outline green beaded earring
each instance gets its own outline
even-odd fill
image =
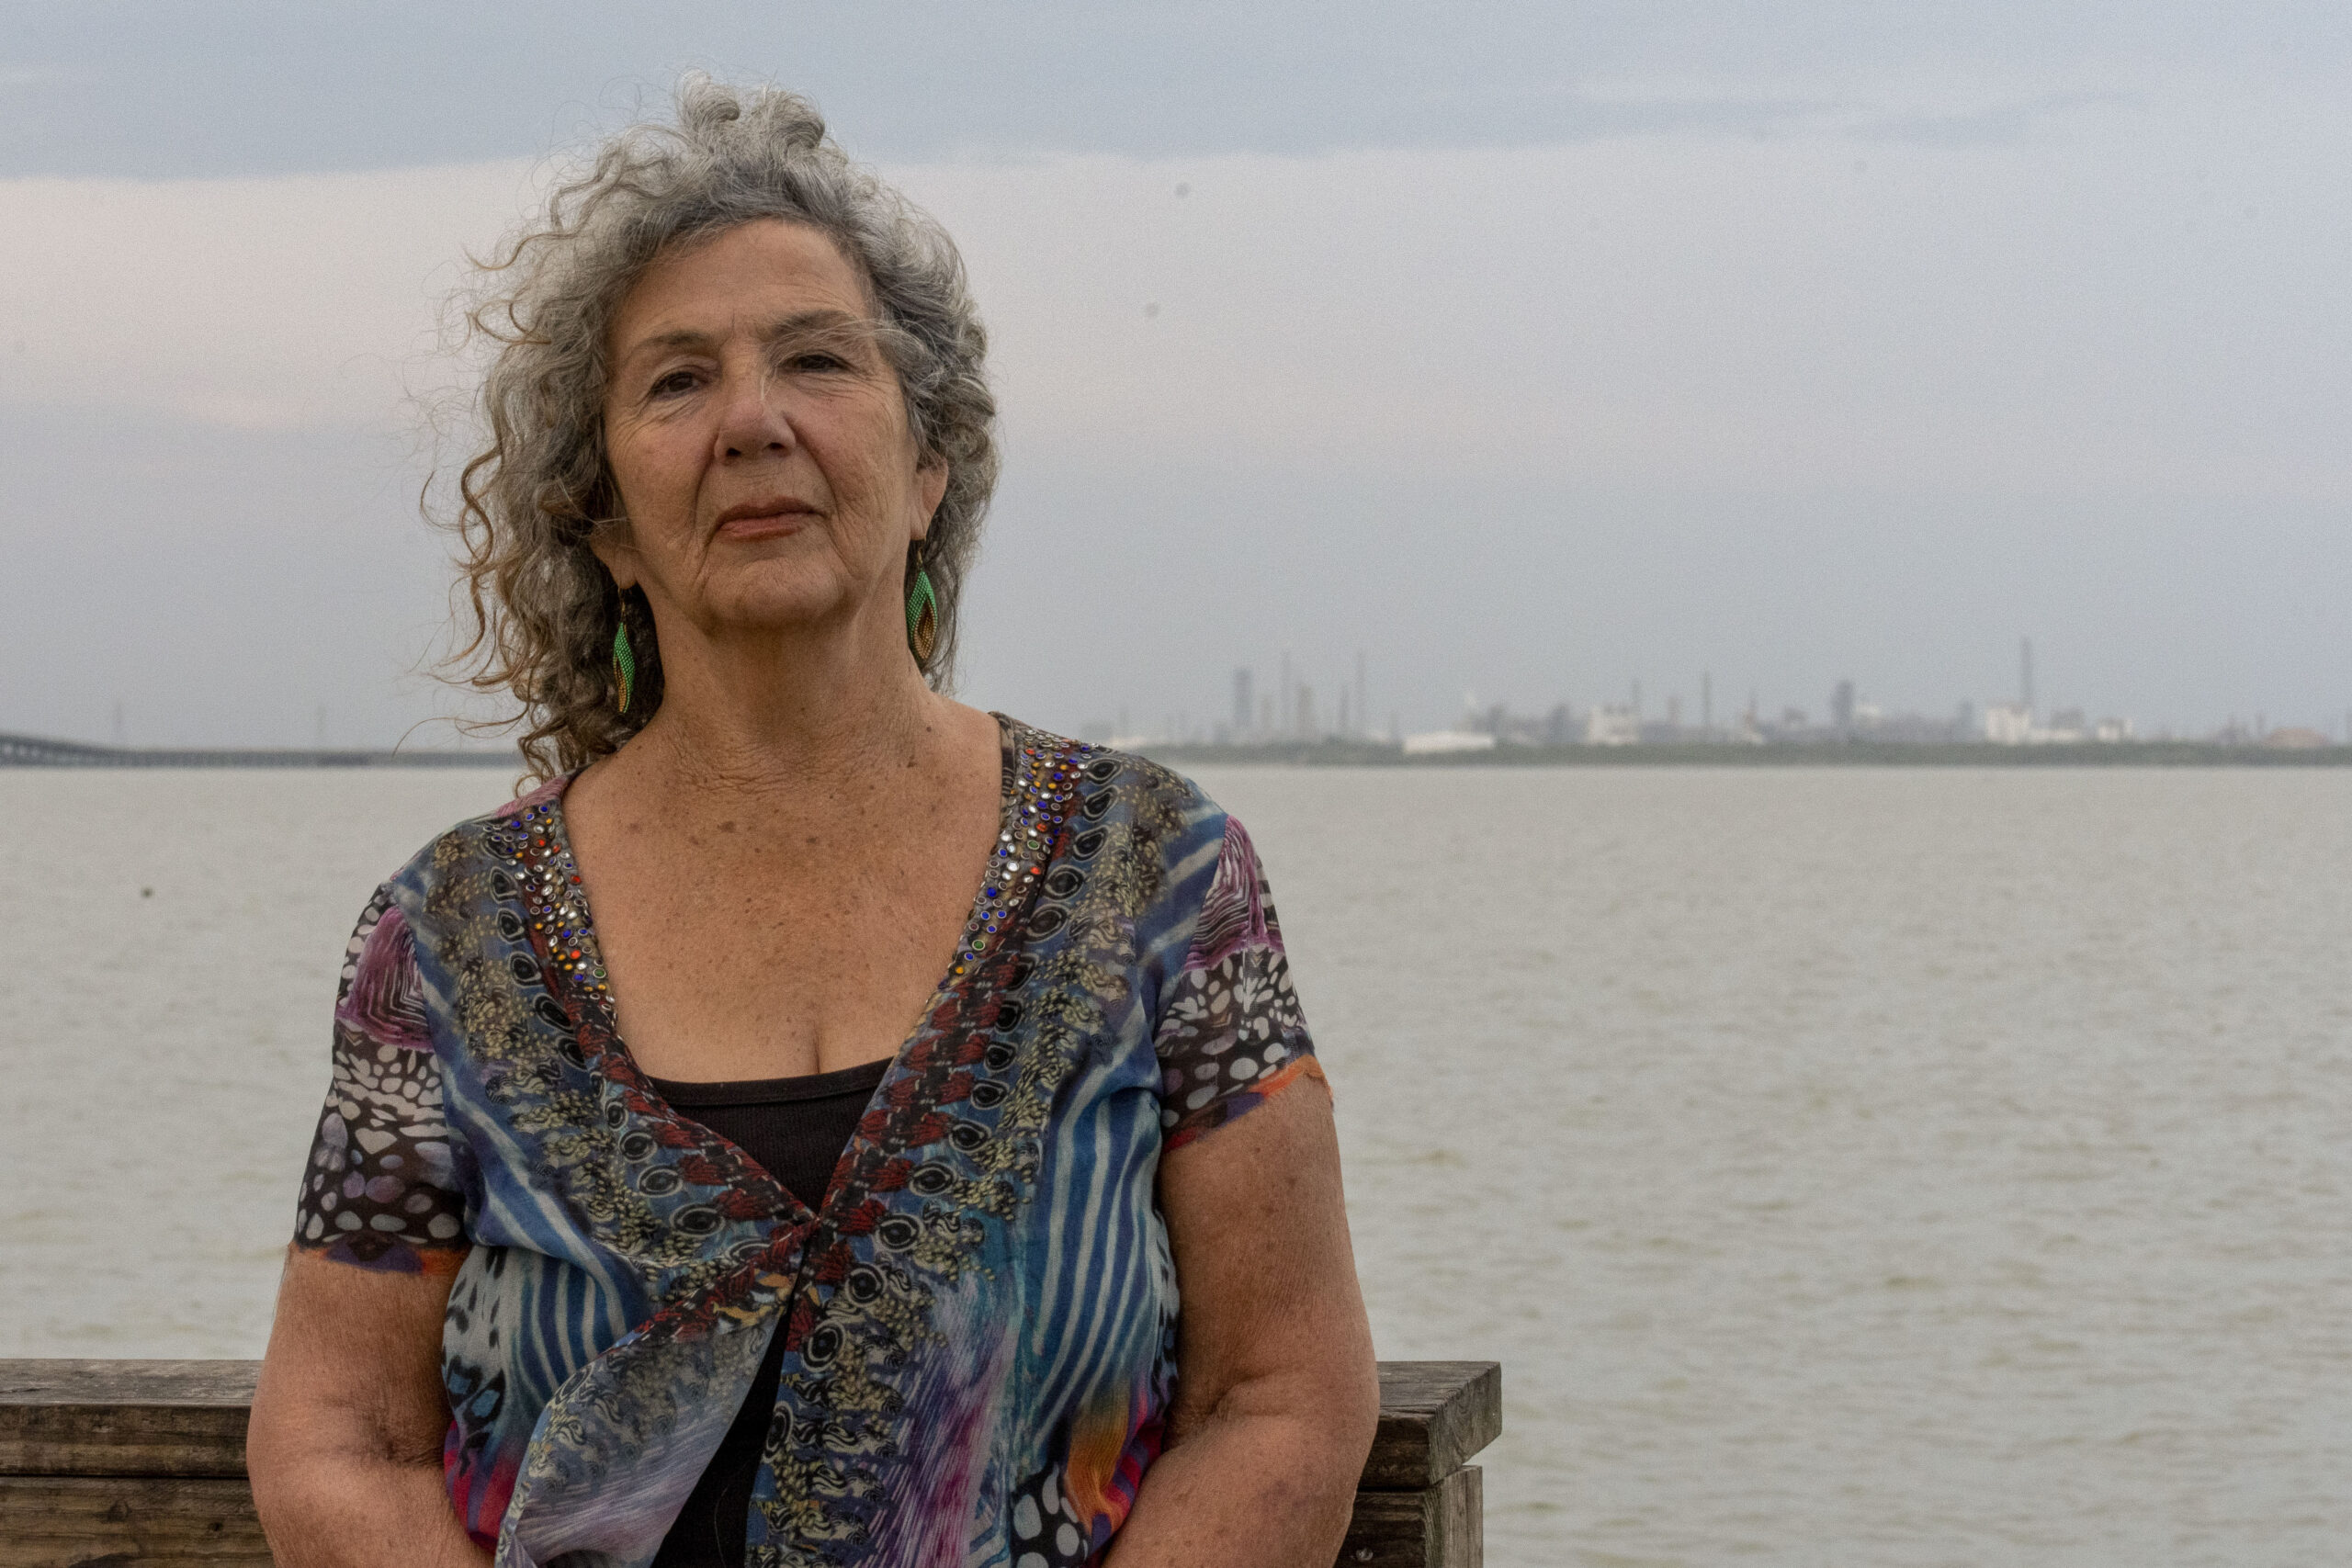
[[[612,649],[615,682],[617,688],[619,711],[624,714],[628,712],[636,678],[636,663],[624,618],[617,624]]]
[[[933,586],[922,563],[923,541],[917,541],[911,548],[915,570],[906,606],[910,647],[920,668],[927,670],[936,648],[938,630],[937,601]]]

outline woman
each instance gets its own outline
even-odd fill
[[[432,842],[371,900],[354,936],[335,1016],[334,1069],[248,1440],[256,1499],[280,1563],[686,1563],[1323,1568],[1333,1561],[1377,1413],[1374,1366],[1348,1244],[1331,1119],[1248,837],[1183,779],[947,700],[959,592],[996,468],[978,327],[945,236],[841,154],[804,101],[690,81],[676,126],[623,132],[508,255],[481,323],[501,342],[482,395],[492,445],[466,469],[464,537],[481,672],[520,703],[540,788]]]

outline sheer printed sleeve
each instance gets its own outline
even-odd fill
[[[1229,1122],[1305,1076],[1322,1079],[1294,989],[1278,922],[1253,847],[1240,822],[1227,818],[1219,860],[1184,964],[1164,995],[1154,1042],[1161,1067],[1161,1120],[1170,1151]]]
[[[333,1025],[332,1079],[304,1175],[297,1220],[296,1245],[337,1261],[379,1270],[412,1273],[451,1271],[464,1254],[463,1205],[444,1118],[440,1068],[431,1046],[412,935],[387,886],[379,889],[360,918],[347,949]]]

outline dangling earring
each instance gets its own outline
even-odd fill
[[[636,674],[636,664],[625,619],[618,621],[612,647],[615,682],[617,688],[619,711],[625,715],[628,710]]]
[[[936,648],[938,630],[937,601],[933,586],[922,563],[924,541],[917,540],[910,548],[915,570],[906,605],[910,646],[920,668],[927,670]]]

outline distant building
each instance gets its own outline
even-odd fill
[[[1991,704],[1983,710],[1982,718],[1984,739],[1990,743],[2001,745],[2020,745],[2029,743],[2035,738],[2031,710],[2020,705]]]
[[[1577,736],[1574,719],[1566,704],[1556,704],[1548,715],[1523,715],[1512,713],[1505,704],[1497,703],[1483,708],[1468,705],[1454,728],[1454,732],[1489,736],[1498,746],[1539,746],[1574,743]]]
[[[1637,711],[1630,705],[1604,705],[1592,708],[1586,717],[1584,740],[1587,745],[1617,746],[1638,744],[1641,739],[1641,726]]]
[[[1249,667],[1236,668],[1233,679],[1232,728],[1237,737],[1247,737],[1256,728],[1257,705],[1254,694],[1254,671]]]
[[[1854,683],[1851,680],[1840,680],[1835,687],[1830,701],[1831,721],[1834,728],[1841,731],[1849,731],[1855,727],[1856,697]]]
[[[1975,739],[1976,731],[1973,722],[1962,722],[1957,718],[1931,717],[1915,713],[1883,713],[1871,704],[1857,705],[1857,726],[1860,732],[1878,741],[1893,744],[1946,744]]]
[[[2331,744],[2329,738],[2320,730],[2305,728],[2285,728],[2270,731],[2263,739],[2264,746],[2276,749],[2302,750],[2325,748]]]
[[[1983,739],[1996,744],[2017,745],[2037,744],[2122,743],[2136,739],[2136,724],[2128,718],[2104,717],[2092,724],[2080,709],[2061,710],[2051,715],[2046,724],[2037,722],[2031,711],[2020,705],[1992,705],[1982,710]]]
[[[1419,755],[1492,750],[1497,744],[1497,738],[1491,734],[1455,730],[1448,730],[1406,736],[1401,748],[1406,755]]]

